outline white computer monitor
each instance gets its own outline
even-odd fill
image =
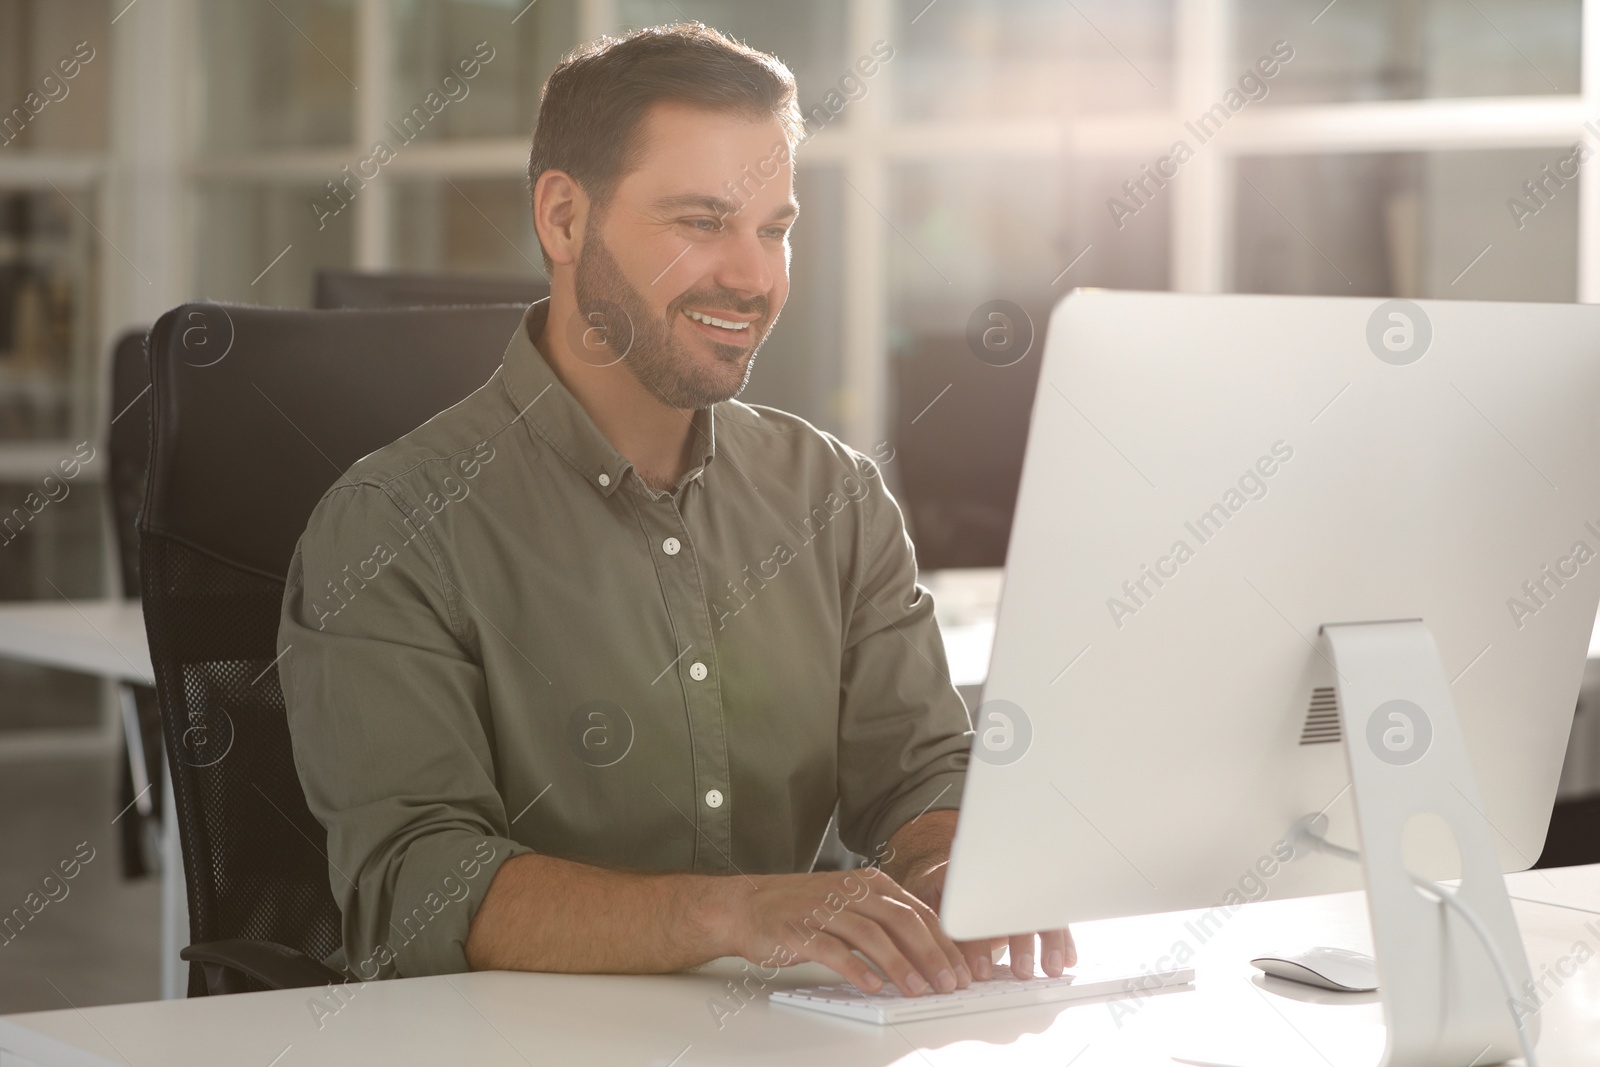
[[[1362,888],[1362,867],[1317,854],[1284,862],[1295,820],[1325,809],[1332,840],[1356,844],[1349,767],[1329,725],[1332,672],[1318,633],[1323,624],[1421,618],[1434,638],[1503,871],[1530,867],[1542,849],[1600,595],[1600,306],[1197,295],[1080,290],[1063,299],[1050,319],[988,676],[944,894],[942,922],[959,939],[1057,927],[1070,922]],[[1451,877],[1451,851],[1424,841],[1414,859],[1429,877]]]

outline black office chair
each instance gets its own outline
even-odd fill
[[[893,358],[893,471],[921,570],[1003,566],[1018,492],[1032,405],[1039,379],[1043,340],[1042,331],[1029,354],[1012,366],[993,366],[976,358],[963,337],[919,337],[908,354]]]
[[[139,526],[143,600],[185,865],[192,944],[180,954],[191,963],[190,996],[343,982],[347,977],[321,963],[341,942],[340,915],[330,890],[325,832],[307,808],[294,764],[276,665],[276,637],[288,563],[317,499],[352,462],[402,435],[482,385],[498,365],[524,310],[521,306],[325,312],[189,303],[163,314],[150,332],[153,437],[149,477]]]
[[[150,435],[150,377],[145,351],[145,330],[127,332],[114,344],[111,371],[111,420],[106,448],[109,467],[108,491],[123,595],[131,599],[140,597],[137,520],[147,478]],[[138,878],[159,871],[163,779],[160,755],[160,724],[156,691],[148,686],[124,682],[118,688],[126,755],[119,773],[118,824],[123,877]]]
[[[530,304],[549,295],[549,283],[543,278],[494,275],[433,274],[406,272],[323,269],[316,273],[313,290],[314,307],[324,309],[369,309],[434,306]]]
[[[1600,792],[1560,798],[1554,804],[1544,848],[1534,867],[1543,868],[1586,865],[1600,862]],[[1592,723],[1600,711],[1593,686],[1594,664],[1591,660],[1577,704],[1567,758],[1569,762],[1574,758],[1573,744],[1592,744],[1594,736]]]
[[[1590,795],[1575,799],[1559,800],[1555,803],[1544,849],[1534,867],[1539,869],[1557,867],[1586,865],[1600,862],[1600,796]]]

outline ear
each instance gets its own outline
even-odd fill
[[[533,212],[536,231],[542,247],[553,264],[567,266],[576,262],[582,246],[582,238],[590,207],[588,195],[567,172],[551,169],[540,175],[533,192]]]

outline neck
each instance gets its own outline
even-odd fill
[[[539,336],[531,338],[559,381],[574,396],[606,439],[630,462],[648,485],[656,489],[673,489],[689,468],[692,452],[693,412],[668,406],[642,386],[622,362],[597,367],[574,354],[564,333],[558,326],[577,314],[576,303],[553,294],[544,327]]]

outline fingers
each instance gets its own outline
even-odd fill
[[[950,992],[969,986],[973,978],[962,952],[939,925],[936,911],[885,875],[874,879],[871,891],[863,896],[850,911],[836,919],[837,935],[876,962],[904,993],[915,996],[927,991]]]
[[[947,992],[954,988],[954,979],[947,967],[934,968],[935,975],[944,975],[950,988],[942,988],[909,959],[883,925],[864,915],[844,913],[840,915],[830,928],[830,932],[838,939],[864,955],[890,978],[904,995],[915,997],[936,989]]]
[[[1068,962],[1068,949],[1071,945],[1070,933],[1065,929],[1053,929],[1039,932],[1039,946],[1043,969],[1048,976],[1059,977],[1067,967],[1075,963],[1075,953],[1072,962]]]
[[[1032,933],[1014,935],[1009,938],[1011,976],[1020,979],[1032,979],[1035,975],[1035,945],[1036,935]]]
[[[900,887],[894,886],[897,891],[892,898],[909,908],[926,931],[943,957],[943,964],[952,970],[956,981],[956,988],[964,988],[971,984],[972,973],[961,950],[942,928],[936,910],[919,898]],[[938,964],[930,956],[925,962],[934,965]],[[907,926],[911,935],[917,935],[915,928]],[[922,967],[924,960],[914,956]],[[907,945],[902,945],[902,949],[908,949]],[[913,951],[917,946],[910,946]]]
[[[861,991],[868,994],[878,993],[883,987],[883,981],[869,964],[853,953],[849,944],[831,934],[818,932],[802,946],[798,954],[799,958],[824,964],[843,976]]]
[[[1035,977],[1035,939],[1038,943],[1038,953],[1045,975],[1058,978],[1066,969],[1076,966],[1078,961],[1076,947],[1069,929],[1061,928],[1034,933],[1015,935],[1009,938],[1012,975],[1021,980]]]
[[[745,906],[749,913],[740,929],[742,937],[761,947],[772,936],[788,941],[790,933],[807,929],[799,957],[827,964],[866,994],[882,991],[887,977],[906,996],[918,996],[931,991],[950,992],[967,987],[975,978],[993,977],[992,949],[1008,944],[1005,937],[957,944],[943,929],[933,908],[883,874],[873,879],[865,892],[862,879],[840,884],[817,875],[778,876],[764,881]],[[1030,975],[1034,957],[1032,935],[1022,948],[1022,939],[1013,939],[1013,956],[1020,961],[1025,953]],[[1051,944],[1064,958],[1072,943],[1064,930],[1053,933]]]
[[[967,962],[970,971],[976,980],[987,981],[993,977],[993,953],[995,949],[1005,946],[1005,938],[990,938],[957,943]]]
[[[970,983],[970,975],[958,951],[951,947],[956,957],[953,961],[936,940],[937,919],[925,919],[913,906],[903,901],[879,897],[863,901],[857,917],[879,929],[897,951],[913,965],[928,987],[940,992],[950,992]],[[896,976],[896,984],[906,989]]]

